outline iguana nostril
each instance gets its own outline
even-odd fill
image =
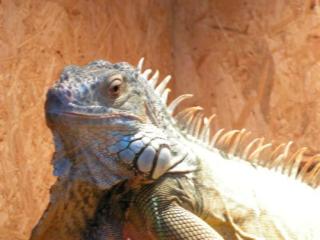
[[[49,112],[54,110],[61,109],[63,106],[64,105],[63,102],[56,92],[52,91],[48,91],[47,96],[45,107],[46,111]]]
[[[72,94],[70,90],[66,89],[65,92],[68,97],[69,97],[70,99]]]

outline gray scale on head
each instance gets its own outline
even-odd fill
[[[145,145],[145,144],[142,140],[138,139],[139,140],[133,140],[135,141],[131,142],[129,146],[130,150],[132,150],[135,154],[136,152],[136,154],[140,152],[141,150]]]
[[[108,151],[113,154],[113,153],[117,153],[127,148],[129,144],[129,142],[125,141],[120,141],[115,144],[107,148]]]
[[[135,133],[133,137],[132,135],[132,139],[140,139],[144,137],[145,135],[144,134],[146,133],[142,132],[137,132],[136,135]]]
[[[147,145],[149,142],[150,144],[151,139],[148,137],[144,137],[141,139],[144,144]]]
[[[136,156],[136,153],[132,151],[133,150],[126,148],[128,149],[123,150],[118,153],[118,155],[121,161],[122,161],[128,165],[128,166],[133,167],[133,163]]]

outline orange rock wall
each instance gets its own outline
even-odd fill
[[[258,135],[267,137],[280,141],[294,140],[299,146],[306,145],[314,152],[319,150],[319,133],[320,129],[317,125],[320,119],[318,114],[320,105],[319,97],[320,45],[320,9],[316,2],[312,1],[280,0],[265,0],[251,1],[239,0],[201,1],[197,2],[180,0],[175,5],[173,24],[174,73],[177,80],[174,85],[174,93],[193,92],[196,97],[193,102],[204,106],[208,113],[218,113],[217,126],[231,128],[248,128]]]
[[[135,64],[141,56],[146,57],[146,66],[161,70],[162,75],[172,73],[175,79],[171,84],[174,96],[187,92],[195,94],[195,98],[189,103],[203,105],[207,114],[217,113],[216,127],[237,128],[246,127],[258,135],[281,141],[293,140],[300,146],[308,146],[315,152],[319,151],[319,141],[320,102],[318,98],[320,91],[320,8],[314,0],[217,0],[213,1],[177,0],[110,0],[106,1],[66,0],[0,0],[0,239],[26,239],[48,202],[48,190],[54,179],[51,175],[50,159],[53,150],[50,133],[45,125],[43,107],[46,90],[58,77],[63,66],[70,64],[84,64],[95,59],[107,59],[111,61],[127,61]]]

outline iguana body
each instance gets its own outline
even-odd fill
[[[318,239],[320,234],[319,221],[319,191],[293,179],[285,176],[279,172],[274,172],[237,159],[225,159],[218,153],[209,152],[204,149],[199,149],[199,156],[203,164],[196,173],[181,177],[172,175],[165,177],[163,182],[144,187],[145,190],[139,192],[133,204],[137,209],[133,215],[143,219],[143,223],[147,222],[147,228],[156,235],[159,239],[186,239],[184,234],[188,234],[182,219],[174,218],[175,222],[159,224],[161,227],[154,226],[170,216],[158,209],[167,208],[170,204],[180,206],[197,215],[206,222],[221,235],[222,239]],[[168,224],[181,231],[174,236],[166,235]],[[189,239],[204,239],[206,238],[193,236]],[[161,194],[165,200],[158,200]]]
[[[212,118],[203,118],[198,107],[189,108],[173,116],[176,106],[191,95],[182,95],[167,107],[166,102],[169,91],[165,86],[171,78],[166,78],[156,87],[158,72],[149,80],[150,69],[141,74],[141,63],[136,69],[125,63],[113,64],[98,60],[82,68],[71,66],[64,71],[59,82],[49,91],[46,106],[48,123],[55,137],[56,149],[54,164],[59,179],[52,191],[51,204],[33,232],[32,239],[122,239],[123,224],[127,222],[133,226],[143,235],[152,239],[320,239],[320,193],[317,180],[320,167],[316,164],[311,171],[308,164],[298,171],[303,149],[290,156],[289,152],[290,144],[274,148],[269,144],[263,145],[263,139],[248,140],[247,130],[226,132],[218,131],[210,141],[210,123]]]

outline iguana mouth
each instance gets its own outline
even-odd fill
[[[77,117],[83,119],[126,119],[140,121],[138,122],[144,123],[145,121],[145,119],[139,116],[132,114],[122,112],[112,113],[101,113],[97,114],[91,113],[71,112],[63,111],[65,112],[60,112],[59,115],[61,115],[73,117]]]

